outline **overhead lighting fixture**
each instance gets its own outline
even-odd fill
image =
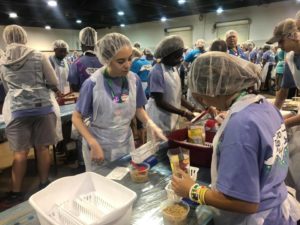
[[[164,22],[168,19],[164,16],[162,17],[161,18],[161,22]]]
[[[121,27],[125,27],[125,24],[120,24]]]
[[[217,14],[220,14],[224,11],[222,7],[220,7],[216,10]]]
[[[48,6],[52,7],[56,7],[57,5],[57,1],[53,0],[50,0],[47,2]]]
[[[123,16],[125,13],[123,11],[119,11],[118,14],[119,16]]]
[[[17,18],[18,16],[16,13],[12,12],[10,14],[9,12],[9,17],[12,18]]]
[[[178,4],[182,4],[186,3],[186,0],[178,0]]]
[[[82,20],[78,19],[76,21],[77,24],[81,24],[82,22]]]
[[[51,30],[51,26],[47,25],[45,27],[46,30]]]

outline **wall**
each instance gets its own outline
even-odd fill
[[[42,51],[47,51],[52,50],[52,44],[55,40],[60,39],[62,39],[68,43],[71,50],[73,49],[77,49],[79,47],[78,44],[78,40],[79,30],[73,30],[55,29],[47,30],[43,28],[25,27],[23,28],[27,31],[28,39],[28,45],[33,48]],[[4,49],[5,45],[1,34],[0,41],[0,48]],[[0,34],[4,33],[3,32],[4,26],[0,26]]]
[[[98,29],[98,37],[101,38],[104,34],[112,32],[119,32],[128,36],[132,42],[139,41],[142,45],[142,47],[149,47],[153,50],[157,43],[165,36],[164,29],[172,27],[193,26],[193,43],[199,38],[203,38],[209,42],[210,42],[216,38],[216,32],[213,31],[213,27],[216,22],[221,22],[244,19],[247,18],[251,20],[249,38],[254,41],[259,45],[264,43],[272,34],[274,26],[281,20],[288,17],[294,17],[296,13],[300,8],[300,3],[296,4],[296,0],[292,0],[257,6],[248,7],[231,10],[226,10],[220,15],[218,15],[214,12],[203,15],[203,19],[199,20],[199,15],[195,15],[170,19],[163,23],[158,21],[128,25],[124,28],[118,27],[114,27],[110,29]],[[69,45],[71,50],[79,48],[78,39],[79,30],[70,30],[58,29],[46,30],[43,28],[24,27],[28,33],[28,44],[33,48],[40,50],[52,50],[51,45],[54,40],[59,39],[65,40]],[[4,44],[1,36],[0,41],[0,47],[4,49]],[[0,34],[2,34],[4,26],[0,26]]]
[[[286,1],[269,4],[241,8],[230,10],[226,10],[220,15],[218,15],[214,12],[203,15],[203,19],[199,21],[199,15],[181,17],[170,19],[165,23],[159,21],[128,25],[124,28],[118,27],[114,27],[110,29],[102,29],[98,30],[98,37],[102,37],[104,34],[112,32],[119,32],[128,36],[131,40],[133,42],[137,41],[141,43],[142,47],[149,47],[153,49],[156,45],[165,35],[164,30],[165,28],[186,26],[193,25],[193,41],[195,41],[199,38],[203,38],[209,42],[213,41],[216,37],[216,32],[213,31],[213,27],[216,22],[223,22],[244,19],[251,19],[249,38],[254,41],[258,45],[262,44],[272,35],[273,29],[278,22],[289,17],[294,18],[296,13],[300,8],[300,3],[298,3],[294,0],[289,1]]]

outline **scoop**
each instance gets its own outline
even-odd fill
[[[191,121],[191,123],[194,123],[201,119],[202,117],[208,113],[208,110],[204,110],[206,111],[202,111],[198,116],[194,117]]]

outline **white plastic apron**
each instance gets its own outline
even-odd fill
[[[56,143],[57,143],[63,139],[62,134],[62,129],[60,113],[60,109],[55,97],[55,95],[53,91],[49,90],[50,94],[50,97],[53,109],[56,116]],[[3,107],[3,116],[6,127],[12,120],[12,114],[10,104],[11,104],[9,96],[6,96],[5,99]]]
[[[261,72],[261,79],[262,83],[264,83],[266,79],[268,73],[269,67],[269,66],[271,63],[270,62],[266,62]]]
[[[297,200],[300,201],[300,126],[295,126],[289,129],[288,129],[289,151],[289,160],[290,158],[289,166],[289,170],[288,175],[286,181],[287,185],[288,185],[296,189],[296,192]],[[286,62],[287,62],[294,79],[296,85],[299,90],[300,88],[300,70],[297,69],[297,67],[294,62],[294,51],[287,53],[286,58]],[[298,115],[300,111],[298,109]]]
[[[173,106],[177,108],[181,108],[181,98],[182,94],[181,89],[181,83],[179,74],[177,68],[175,67],[168,69],[161,63],[162,68],[163,72],[165,87],[165,91],[163,94],[163,100]],[[157,106],[154,99],[150,98],[146,106],[146,110],[148,114],[155,124],[162,129],[165,134],[175,129],[178,124],[178,120],[179,116],[176,114],[168,112],[158,107]]]
[[[225,119],[218,131],[213,141],[213,153],[211,167],[211,171],[212,189],[216,190],[216,182],[218,177],[217,166],[217,150],[219,139],[223,132],[232,114],[238,112],[242,110],[251,104],[259,101],[265,97],[258,95],[247,95],[239,98],[232,106],[229,110]],[[223,210],[215,209],[217,208],[212,207],[214,214],[214,225],[247,225],[251,224],[256,225],[263,225],[265,220],[271,212],[273,210],[271,209],[253,214],[243,214],[235,213]],[[288,196],[286,200],[282,203],[281,208],[287,220],[291,216],[295,217],[300,216],[299,208],[297,207],[298,203],[296,201],[294,197]],[[292,205],[295,211],[291,210]]]
[[[96,71],[92,76],[91,79],[96,82],[93,92],[93,117],[89,126],[89,130],[99,143],[104,152],[105,161],[113,161],[129,153],[129,151],[135,148],[134,141],[131,128],[130,123],[134,116],[136,111],[136,76],[130,71],[127,76],[129,91],[129,95],[126,101],[122,103],[117,103],[113,102],[111,94],[106,92],[104,84],[104,76],[102,75],[105,68]],[[86,169],[88,171],[94,171],[98,169],[99,164],[92,163],[89,148],[87,143],[83,138],[82,148]]]
[[[68,81],[67,80],[68,78],[69,68],[67,63],[66,60],[63,60],[64,66],[62,66],[58,65],[55,61],[55,69],[56,75],[58,79],[58,88],[62,94],[66,94],[70,92],[70,86]]]
[[[292,74],[296,85],[299,90],[300,88],[300,70],[297,69],[297,67],[294,62],[294,52],[292,51],[286,54],[286,61]]]

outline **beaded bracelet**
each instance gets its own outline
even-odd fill
[[[190,189],[189,194],[189,198],[194,201],[197,202],[202,205],[206,204],[205,199],[205,193],[207,192],[208,188],[205,186],[201,186],[197,183],[193,185]]]

